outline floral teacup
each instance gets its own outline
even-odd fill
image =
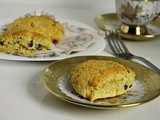
[[[120,29],[123,32],[128,33],[129,28],[133,27],[132,28],[132,29],[134,28],[136,29],[134,31],[130,31],[132,32],[136,32],[137,31],[136,28],[137,29],[141,30],[135,34],[145,34],[147,31],[145,25],[149,22],[153,20],[157,13],[159,2],[159,0],[116,0],[116,7],[117,15],[120,20],[123,24]]]

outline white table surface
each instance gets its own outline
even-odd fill
[[[18,62],[14,61],[0,60],[0,120],[91,120],[137,120],[135,119],[144,120],[160,120],[160,97],[146,104],[131,108],[118,110],[98,110],[86,108],[70,104],[63,101],[55,97],[48,92],[40,83],[39,77],[42,70],[52,62]],[[0,4],[0,19],[5,18],[15,18],[33,10],[43,9],[59,18],[64,18],[76,20],[86,23],[96,28],[93,23],[93,19],[98,15],[106,13],[110,13],[115,11],[114,7],[109,9],[104,9],[70,8],[61,8],[49,6],[36,6],[26,5]],[[131,41],[125,41],[126,44],[131,51],[136,54],[147,58],[160,67],[160,52],[160,38],[150,41],[143,41],[139,42]],[[106,55],[110,55],[107,53],[103,52],[99,54]]]

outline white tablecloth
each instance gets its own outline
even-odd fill
[[[40,83],[39,77],[42,70],[52,62],[22,62],[12,61],[0,60],[0,120],[98,120],[134,120],[138,119],[143,120],[160,120],[160,97],[146,104],[139,106],[131,108],[118,110],[98,110],[86,108],[70,104],[63,101],[57,98],[48,92]],[[8,4],[0,4],[0,19],[7,18],[17,17],[33,10],[42,9],[46,10],[51,13],[52,13],[58,18],[67,18],[76,20],[81,21],[90,25],[94,27],[93,20],[96,16],[101,14],[106,13],[114,12],[114,9],[90,9],[84,8],[86,9],[76,8],[63,8],[47,6],[18,5]],[[160,38],[155,40],[149,41],[136,42],[132,41],[125,41],[126,44],[131,51],[136,54],[149,59],[155,64],[160,67],[160,53],[159,55],[160,47]],[[112,55],[106,52],[102,52],[98,55]],[[110,6],[109,4],[105,6]]]

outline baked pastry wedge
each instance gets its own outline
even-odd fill
[[[41,34],[33,32],[30,31],[17,28],[14,29],[10,30],[9,30],[3,33],[0,37],[0,52],[4,52],[10,54],[18,54],[26,56],[39,52],[46,51],[50,50],[52,45],[52,41],[46,37]]]
[[[62,38],[64,33],[62,25],[57,21],[56,21],[48,16],[44,15],[40,15],[42,16],[32,16],[25,18],[20,18],[16,20],[12,23],[8,25],[8,29],[11,30],[15,28],[25,29],[30,31],[35,32],[42,34],[47,37],[50,38],[53,43],[58,43],[61,39]]]
[[[135,87],[135,73],[130,69],[118,63],[113,61],[101,60],[91,60],[87,61],[78,65],[72,69],[70,73],[71,77],[70,83],[73,87],[77,93],[85,98],[90,100],[92,102],[97,99],[107,98],[110,97],[114,97],[125,93],[131,90]]]

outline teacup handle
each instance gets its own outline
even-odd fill
[[[153,20],[155,20],[160,17],[160,13],[157,13]]]

